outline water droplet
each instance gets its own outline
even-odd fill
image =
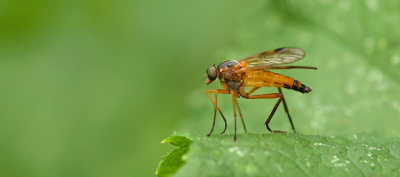
[[[331,147],[329,145],[322,143],[315,143],[312,145],[317,146],[324,146]]]
[[[241,151],[240,151],[238,147],[233,147],[229,149],[230,154],[231,153],[236,152],[237,155],[243,157],[244,155],[245,154]]]
[[[229,149],[230,154],[231,153],[239,149],[237,148],[239,147],[233,147]]]
[[[367,155],[372,159],[373,159],[372,154],[370,151]]]
[[[236,154],[239,156],[243,157],[244,155],[245,154],[241,151],[237,151]]]

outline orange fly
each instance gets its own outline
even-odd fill
[[[235,130],[234,141],[236,141],[236,131],[237,127],[236,120],[236,109],[237,107],[244,129],[244,131],[247,132],[243,117],[236,98],[242,97],[248,99],[268,99],[279,98],[265,123],[267,129],[271,132],[276,132],[287,133],[282,131],[272,131],[268,125],[281,101],[283,102],[284,109],[289,119],[293,131],[296,132],[282,92],[281,87],[294,90],[303,93],[307,93],[312,91],[312,87],[309,87],[290,77],[269,71],[267,70],[278,69],[317,69],[316,67],[298,66],[277,66],[283,64],[287,64],[295,62],[301,59],[305,56],[305,52],[301,49],[289,47],[284,47],[255,54],[238,61],[234,60],[228,60],[221,63],[217,67],[213,64],[207,68],[205,77],[208,77],[206,84],[211,84],[218,76],[223,89],[205,90],[206,94],[214,105],[214,114],[213,125],[211,131],[207,136],[211,135],[214,129],[217,109],[219,111],[225,123],[224,131],[221,134],[225,133],[227,125],[225,118],[217,104],[217,94],[231,94],[232,98],[235,124]],[[256,95],[250,95],[255,91],[262,87],[276,87],[279,93],[262,94]],[[247,92],[245,91],[245,87],[253,87]],[[210,93],[215,93],[215,100],[210,95]]]

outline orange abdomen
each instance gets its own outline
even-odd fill
[[[260,70],[250,70],[246,72],[244,80],[244,85],[247,87],[282,87],[290,89],[293,86],[294,80],[293,78],[289,77],[283,75],[268,71]]]
[[[312,91],[312,87],[309,87],[303,84],[299,81],[289,77],[283,75],[268,71],[260,70],[248,70],[243,78],[245,87],[283,87],[289,89],[290,89],[303,93],[307,93]]]

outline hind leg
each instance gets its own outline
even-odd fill
[[[289,112],[286,102],[280,87],[278,87],[278,90],[281,95],[282,93],[283,98],[282,96],[282,100],[284,108],[284,109],[287,115],[293,131],[296,133],[296,131],[290,115]]]
[[[275,105],[268,118],[265,123],[266,127],[270,132],[279,133],[286,133],[288,132],[280,131],[273,131],[269,126],[269,124],[275,112],[283,98],[283,94],[279,93],[273,93],[271,94],[266,94],[254,95],[250,95],[246,98],[249,99],[269,99],[278,98],[278,100]]]

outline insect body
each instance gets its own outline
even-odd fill
[[[283,132],[281,131],[272,131],[268,125],[281,101],[283,101],[285,111],[288,116],[290,122],[293,130],[295,133],[295,129],[288,110],[281,88],[291,89],[303,93],[307,93],[312,91],[312,87],[309,87],[290,77],[269,71],[272,69],[318,69],[314,67],[300,66],[279,66],[277,65],[292,63],[301,59],[305,56],[305,52],[302,49],[286,47],[267,51],[252,55],[243,59],[238,61],[234,60],[228,60],[223,62],[217,67],[213,64],[209,66],[206,72],[207,82],[208,85],[218,77],[223,88],[224,89],[206,90],[207,95],[214,105],[214,116],[213,125],[211,131],[207,136],[210,136],[214,128],[217,109],[219,111],[225,123],[225,128],[221,135],[225,132],[227,126],[225,118],[217,104],[217,94],[231,94],[232,98],[235,122],[235,133],[234,140],[236,140],[236,108],[238,109],[245,132],[247,132],[241,111],[236,98],[242,97],[248,99],[267,99],[278,98],[278,100],[270,115],[265,123],[268,130],[272,132]],[[262,87],[277,87],[279,93],[264,94],[256,95],[250,95],[255,91]],[[245,91],[245,87],[252,87],[252,89],[247,92]],[[210,93],[215,93],[215,100],[210,95]]]
[[[245,85],[247,87],[283,87],[288,89],[292,89],[298,91],[302,93],[307,93],[313,90],[312,89],[312,88],[306,86],[300,82],[290,77],[285,76],[283,75],[268,71],[258,70],[251,70],[246,72]]]

